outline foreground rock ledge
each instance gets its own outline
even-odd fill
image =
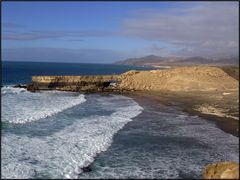
[[[203,178],[206,179],[239,179],[239,164],[234,162],[219,162],[221,163],[216,163],[210,164],[204,169],[203,174]]]

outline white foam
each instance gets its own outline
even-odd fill
[[[123,179],[147,178],[148,179],[167,179],[171,178],[176,179],[181,179],[190,178],[197,179],[201,178],[202,171],[207,164],[223,161],[230,161],[239,162],[239,138],[224,132],[214,125],[215,124],[195,116],[190,116],[189,114],[177,111],[170,111],[166,114],[166,110],[162,108],[155,112],[150,110],[151,118],[149,118],[148,110],[147,107],[144,115],[137,121],[123,131],[119,137],[107,152],[100,155],[96,161],[91,166],[96,170],[89,173],[82,173],[79,178],[104,179],[118,178]],[[128,138],[126,142],[122,141],[124,137]],[[144,119],[145,115],[149,119]],[[140,140],[146,138],[144,141]]]
[[[5,94],[2,98],[2,121],[12,123],[25,123],[34,121],[51,116],[64,110],[85,102],[86,100],[83,95],[74,95],[74,93],[61,92],[55,91],[46,91],[39,93],[33,93],[29,92],[24,89],[20,88],[5,87],[1,92]]]
[[[9,94],[18,94],[22,92],[26,92],[26,89],[22,88],[15,88],[11,86],[5,86],[1,88],[1,93],[2,95]]]
[[[77,178],[79,173],[81,173],[81,167],[84,167],[88,165],[93,161],[95,156],[99,153],[106,150],[111,145],[113,136],[119,130],[134,117],[141,113],[142,109],[139,105],[130,99],[125,99],[125,101],[120,108],[117,100],[114,105],[113,103],[111,107],[115,107],[115,112],[107,116],[102,116],[94,115],[84,118],[79,117],[79,119],[71,125],[62,130],[55,133],[51,136],[43,137],[44,138],[10,134],[5,134],[2,139],[2,178],[12,178],[16,177],[20,178],[28,176],[27,178],[31,178],[34,176],[33,172],[40,173],[47,173],[47,176],[53,178]],[[113,100],[115,97],[108,97],[109,101]],[[23,162],[22,158],[26,159],[28,160],[24,160],[24,166],[20,163]],[[32,164],[31,162],[37,162],[36,164]]]

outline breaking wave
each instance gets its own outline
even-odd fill
[[[51,116],[64,110],[85,102],[86,100],[82,94],[64,92],[52,91],[46,91],[39,93],[33,93],[29,92],[22,88],[2,87],[2,94],[2,121],[12,123],[25,123],[34,121]]]
[[[2,138],[2,177],[6,178],[78,178],[78,175],[82,172],[81,168],[87,166],[93,161],[97,154],[108,149],[112,142],[113,136],[127,123],[134,117],[141,113],[143,108],[131,99],[120,96],[103,97],[99,96],[94,97],[90,100],[87,100],[84,109],[96,107],[104,109],[110,108],[113,112],[107,115],[90,115],[86,117],[76,116],[73,123],[59,131],[56,132],[50,136],[30,136],[23,134],[6,133]],[[60,114],[56,114],[57,118],[60,118],[63,123],[68,120]],[[78,112],[77,107],[76,108],[66,110],[70,114]],[[47,106],[47,98],[44,98],[43,104]],[[25,111],[27,114],[21,113],[26,118],[30,111]],[[48,93],[40,95],[41,97],[50,95]],[[60,103],[55,103],[57,107]],[[7,114],[3,115],[6,119]],[[48,128],[51,132],[51,127]],[[52,95],[58,96],[52,93]],[[74,96],[78,98],[80,96]],[[48,117],[50,120],[52,117]],[[41,121],[36,121],[37,123]],[[28,126],[28,124],[23,125]]]

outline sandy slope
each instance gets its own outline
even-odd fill
[[[194,91],[198,90],[202,91],[223,90],[238,90],[238,81],[230,76],[221,69],[216,67],[202,66],[193,66],[191,67],[180,67],[172,69],[157,70],[147,71],[130,71],[125,73],[120,76],[120,82],[119,87],[121,88],[133,90],[152,90],[156,91],[158,90],[181,91]]]
[[[122,89],[131,90],[138,90],[131,93],[139,95],[149,97],[163,103],[168,104],[175,103],[185,110],[192,113],[211,120],[217,120],[217,122],[222,129],[227,132],[238,136],[239,128],[238,129],[239,119],[239,81],[230,76],[221,69],[217,67],[203,66],[194,66],[190,67],[179,67],[172,69],[145,71],[130,71],[120,75],[118,86]]]

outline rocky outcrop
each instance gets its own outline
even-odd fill
[[[120,75],[116,75],[88,76],[32,76],[32,82],[28,89],[32,91],[38,90],[49,90],[54,89],[56,90],[93,92],[98,91],[133,91],[137,90],[148,91],[162,91],[160,90],[169,91],[201,91],[224,90],[238,90],[238,81],[231,77],[220,68],[205,66],[194,66],[192,67],[180,67],[171,69],[144,71],[134,71],[136,70],[129,71]],[[118,82],[114,86],[110,86],[112,81]]]
[[[31,91],[42,90],[53,90],[74,91],[81,91],[90,92],[108,90],[113,90],[110,85],[112,81],[117,81],[118,76],[114,75],[113,76],[109,76],[105,75],[107,76],[33,76],[32,79],[32,83],[28,85],[27,89]]]
[[[222,162],[220,163],[209,164],[204,170],[203,173],[203,178],[206,179],[239,179],[239,164],[234,162]]]

